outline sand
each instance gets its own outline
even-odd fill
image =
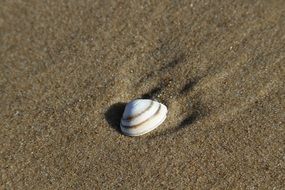
[[[285,4],[283,0],[245,1],[240,0],[210,1],[107,1],[43,1],[1,0],[0,5],[0,164],[1,171],[0,189],[284,189],[285,171],[285,36]],[[121,115],[126,102],[140,97],[157,99],[169,107],[168,119],[158,128],[145,136],[132,138],[124,136],[118,128]]]

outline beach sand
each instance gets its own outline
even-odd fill
[[[235,0],[215,1],[159,1],[155,2],[127,1],[39,1],[5,0],[0,2],[0,151],[0,189],[211,189],[284,189],[285,169],[285,6],[284,0],[250,1]],[[137,98],[151,98],[167,104],[169,111],[168,116],[164,123],[154,131],[140,137],[126,137],[119,131],[119,123],[126,102]]]

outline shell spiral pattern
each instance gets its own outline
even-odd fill
[[[152,100],[144,99],[138,99],[128,103],[125,108],[122,119],[121,120],[120,126],[121,130],[125,135],[132,136],[139,136],[149,132],[153,130],[159,126],[166,118],[167,111],[167,107],[164,105],[158,102]]]

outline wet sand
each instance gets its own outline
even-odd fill
[[[285,177],[285,65],[285,4],[282,0],[252,1],[167,1],[143,3],[139,1],[126,2],[122,1],[37,1],[5,0],[0,2],[0,151],[1,189],[219,189],[283,189]],[[124,136],[118,128],[125,102],[141,97],[159,100],[168,106],[169,112],[167,119],[158,129],[144,136],[132,138]]]

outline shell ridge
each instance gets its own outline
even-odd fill
[[[128,120],[122,119],[121,121],[124,126],[130,126],[139,125],[139,124],[153,116],[157,111],[158,108],[159,110],[160,103],[153,101],[153,103],[151,107],[147,110],[141,113],[142,114],[136,117],[132,118],[132,120]]]
[[[166,116],[162,117],[162,118],[157,124],[157,126],[161,124],[166,118]],[[150,131],[148,130],[150,129],[144,129],[146,130],[142,131],[140,135],[142,135]],[[154,128],[156,128],[155,126]]]
[[[151,106],[152,107],[154,103],[153,100],[150,105],[143,111],[135,115],[128,116],[127,118],[123,118],[123,120],[128,121],[132,120],[132,119],[137,117],[141,115],[147,111],[150,110]]]
[[[167,107],[163,104],[153,100],[143,99],[138,99],[128,103],[130,104],[125,107],[125,110],[121,119],[120,126],[122,133],[129,136],[139,136],[147,133],[153,130],[163,123],[166,118],[168,112]],[[132,117],[127,117],[130,116]]]
[[[150,120],[151,119],[153,118],[151,117],[153,117],[159,114],[159,113],[161,109],[161,104],[159,104],[159,106],[155,113],[152,115],[150,115],[152,116],[147,119],[138,124],[131,126],[126,126],[122,124],[122,123],[121,121],[121,126],[125,127],[126,128],[136,128],[143,124],[144,123]]]

